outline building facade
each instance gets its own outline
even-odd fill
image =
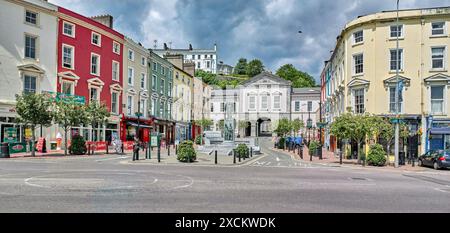
[[[56,92],[57,86],[57,44],[58,32],[57,7],[44,1],[33,0],[18,1],[14,0],[0,1],[0,102],[0,142],[22,143],[30,138],[29,131],[22,126],[14,123],[17,116],[15,109],[16,99],[15,95],[23,93],[43,93],[48,92],[52,93]],[[56,140],[57,127],[51,127],[38,130],[37,136],[45,137],[48,144],[52,140]]]
[[[401,152],[406,152],[416,156],[430,149],[450,149],[449,107],[448,94],[450,79],[448,70],[449,64],[447,60],[450,41],[449,33],[447,29],[450,19],[450,8],[431,8],[427,9],[402,10],[399,13],[399,25],[396,21],[396,11],[386,11],[360,17],[348,23],[339,35],[336,46],[330,59],[326,64],[322,74],[326,122],[332,122],[335,117],[349,110],[357,114],[370,113],[391,118],[396,115],[395,92],[397,84],[399,88],[399,113],[409,127],[410,134],[406,144],[400,146]],[[327,132],[326,140],[329,145],[333,144]],[[397,67],[400,71],[398,83],[396,73]],[[397,54],[396,44],[399,37],[399,49]]]
[[[194,80],[193,76],[179,67],[174,65],[174,82],[173,91],[174,95],[173,100],[173,109],[172,116],[176,124],[176,136],[175,141],[180,142],[186,140],[192,139],[192,132],[193,110],[194,90]]]
[[[161,57],[152,51],[151,50],[150,59],[151,57],[150,66],[150,76],[149,89],[151,93],[150,111],[152,118],[152,131],[162,134],[166,142],[173,143],[175,135],[174,136],[175,126],[172,118],[173,100],[173,89],[174,83],[173,76],[174,72],[174,67],[168,60]]]
[[[192,138],[194,138],[198,135],[202,133],[201,126],[195,124],[195,121],[205,119],[209,119],[210,108],[209,110],[211,94],[212,87],[208,85],[203,82],[201,78],[195,76],[193,79],[194,82],[193,87],[193,112],[192,110],[193,115],[193,119],[194,123],[192,129]]]
[[[217,74],[222,75],[229,75],[233,74],[234,70],[234,67],[230,65],[226,64],[225,64],[221,61],[220,61],[217,66]]]
[[[58,65],[57,69],[58,73],[58,80],[57,91],[58,95],[78,96],[86,104],[94,101],[104,104],[111,111],[111,116],[108,120],[108,124],[102,128],[96,128],[92,131],[91,126],[87,125],[82,126],[72,129],[72,134],[77,133],[84,136],[87,140],[96,141],[105,141],[117,136],[120,134],[120,126],[122,109],[123,57],[123,52],[124,36],[112,28],[112,16],[104,16],[109,19],[98,23],[95,19],[86,17],[64,8],[58,6],[58,41],[57,45],[58,53]],[[103,17],[97,17],[98,20]]]
[[[214,122],[214,130],[220,131],[223,127],[223,121],[226,116],[227,108],[233,108],[228,110],[230,116],[234,121],[235,134],[241,137],[268,136],[273,136],[279,120],[284,118],[290,120],[298,119],[303,120],[305,127],[308,123],[308,118],[312,128],[310,131],[311,139],[318,134],[314,130],[317,120],[317,114],[319,110],[320,92],[320,88],[292,88],[290,82],[268,72],[264,72],[246,81],[236,88],[229,88],[225,90],[219,89],[214,89],[211,94],[210,113],[211,118]],[[302,135],[307,136],[307,131],[304,131]]]
[[[149,140],[150,127],[152,122],[149,112],[150,99],[151,91],[149,83],[149,77],[150,51],[145,48],[139,43],[134,42],[132,39],[126,37],[124,46],[123,67],[122,71],[124,79],[123,86],[123,96],[122,101],[124,104],[121,125],[121,141],[133,141],[136,136],[143,142],[148,142]],[[137,132],[137,125],[139,125],[139,132]]]
[[[217,72],[217,45],[215,44],[213,49],[193,49],[191,44],[188,49],[174,49],[168,48],[165,44],[163,49],[158,49],[152,50],[157,54],[162,57],[166,55],[183,55],[185,62],[190,62],[195,64],[195,70],[202,70],[216,74]]]

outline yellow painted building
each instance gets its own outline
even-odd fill
[[[441,147],[450,149],[450,119],[449,115],[450,105],[449,97],[450,83],[449,62],[448,58],[450,42],[449,26],[450,22],[450,8],[430,8],[426,9],[403,10],[399,11],[399,25],[396,20],[397,11],[388,11],[362,16],[348,23],[337,38],[336,46],[330,59],[326,64],[322,74],[323,93],[325,117],[328,122],[332,122],[334,118],[350,109],[356,114],[369,113],[390,117],[395,115],[396,64],[399,64],[401,85],[400,99],[400,114],[409,126],[411,134],[406,144],[400,148],[404,151],[420,154],[429,149]],[[330,146],[334,144],[327,134],[325,142]],[[399,57],[396,50],[397,35],[399,39]]]
[[[190,134],[191,120],[192,120],[193,98],[194,83],[193,76],[188,73],[179,67],[174,64],[173,91],[173,106],[172,117],[176,123],[176,140],[188,139]]]

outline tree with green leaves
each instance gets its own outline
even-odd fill
[[[296,136],[296,133],[301,129],[304,127],[304,122],[297,118],[298,119],[294,119],[291,123],[292,130],[294,131],[294,136]]]
[[[292,128],[291,129],[291,124],[289,120],[285,118],[283,118],[279,120],[277,126],[275,130],[276,133],[282,137],[284,137],[290,132]]]
[[[195,77],[201,77],[203,82],[209,85],[218,85],[219,81],[217,79],[217,75],[210,72],[207,72],[203,70],[200,69],[195,71]]]
[[[94,128],[100,128],[100,126],[102,126],[107,123],[108,118],[110,117],[110,113],[108,109],[104,103],[100,103],[96,101],[90,101],[90,102],[87,107],[87,111],[88,121],[91,125],[92,129],[92,138],[94,135]]]
[[[258,59],[253,59],[255,60],[250,61],[247,66],[246,73],[249,77],[253,77],[263,72],[264,70],[264,66],[262,62]]]
[[[209,127],[214,124],[212,120],[210,119],[201,119],[199,120],[195,120],[195,124],[201,126],[202,131],[203,133],[204,129]],[[204,133],[200,134],[200,145],[202,141],[203,143],[203,134]]]
[[[35,130],[38,125],[45,126],[50,126],[53,120],[53,116],[51,110],[52,103],[50,99],[46,96],[42,94],[35,94],[33,93],[29,94],[25,94],[20,95],[16,95],[16,111],[18,115],[17,122],[31,127],[32,131],[31,154],[35,157],[35,140],[36,142]]]
[[[54,113],[54,117],[55,121],[59,126],[63,128],[65,135],[65,148],[64,152],[67,156],[68,135],[67,137],[68,132],[72,127],[79,126],[88,122],[88,118],[85,105],[77,103],[73,98],[68,97],[63,100],[57,101],[55,105]]]
[[[349,128],[348,125],[352,120],[353,115],[349,113],[345,113],[345,114],[335,118],[333,122],[331,123],[330,128],[330,133],[335,136],[339,140],[347,140],[351,139],[350,135],[351,133]],[[345,150],[345,145],[343,147]]]
[[[234,69],[234,73],[240,75],[246,75],[247,73],[247,59],[243,58],[240,58]]]
[[[314,78],[310,75],[308,73],[297,70],[292,64],[287,64],[282,66],[277,70],[276,74],[283,79],[291,81],[294,88],[314,87],[316,86]]]

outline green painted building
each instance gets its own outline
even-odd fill
[[[151,94],[149,103],[150,115],[153,121],[152,128],[152,132],[158,132],[164,135],[161,138],[166,139],[166,143],[173,143],[174,139],[174,131],[175,125],[172,117],[172,104],[173,100],[172,96],[173,78],[173,66],[170,62],[151,51],[149,66],[149,86],[148,90],[150,90]]]

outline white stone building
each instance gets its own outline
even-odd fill
[[[292,88],[290,82],[268,72],[265,72],[246,81],[236,88],[222,90],[216,89],[212,91],[211,100],[211,118],[214,122],[214,130],[221,131],[221,122],[225,117],[226,103],[230,103],[232,108],[232,117],[235,121],[235,134],[245,137],[262,136],[272,136],[273,131],[276,127],[279,120],[285,118],[290,120],[299,119],[303,120],[306,127],[307,120],[311,119],[313,128],[317,121],[317,113],[319,110],[320,92],[320,88]],[[246,122],[245,127],[238,129],[239,122]]]
[[[184,56],[184,61],[188,63],[192,62],[195,63],[195,70],[202,70],[216,74],[217,72],[217,46],[215,43],[213,49],[193,49],[191,44],[188,49],[176,49],[168,48],[165,44],[163,49],[155,49],[152,51],[162,57],[165,55],[178,55],[180,54]]]
[[[24,92],[32,92],[36,93],[51,92],[56,92],[57,80],[57,21],[57,6],[53,5],[41,0],[24,0],[20,1],[12,0],[1,0],[0,5],[0,113],[0,129],[1,127],[0,140],[3,142],[5,138],[5,131],[15,127],[16,129],[17,141],[24,141],[26,133],[28,137],[30,133],[18,125],[12,123],[17,116],[15,112],[15,95]],[[47,139],[47,143],[56,137],[55,132],[52,128],[45,128],[41,131],[38,130],[36,136],[40,137],[41,135]]]

